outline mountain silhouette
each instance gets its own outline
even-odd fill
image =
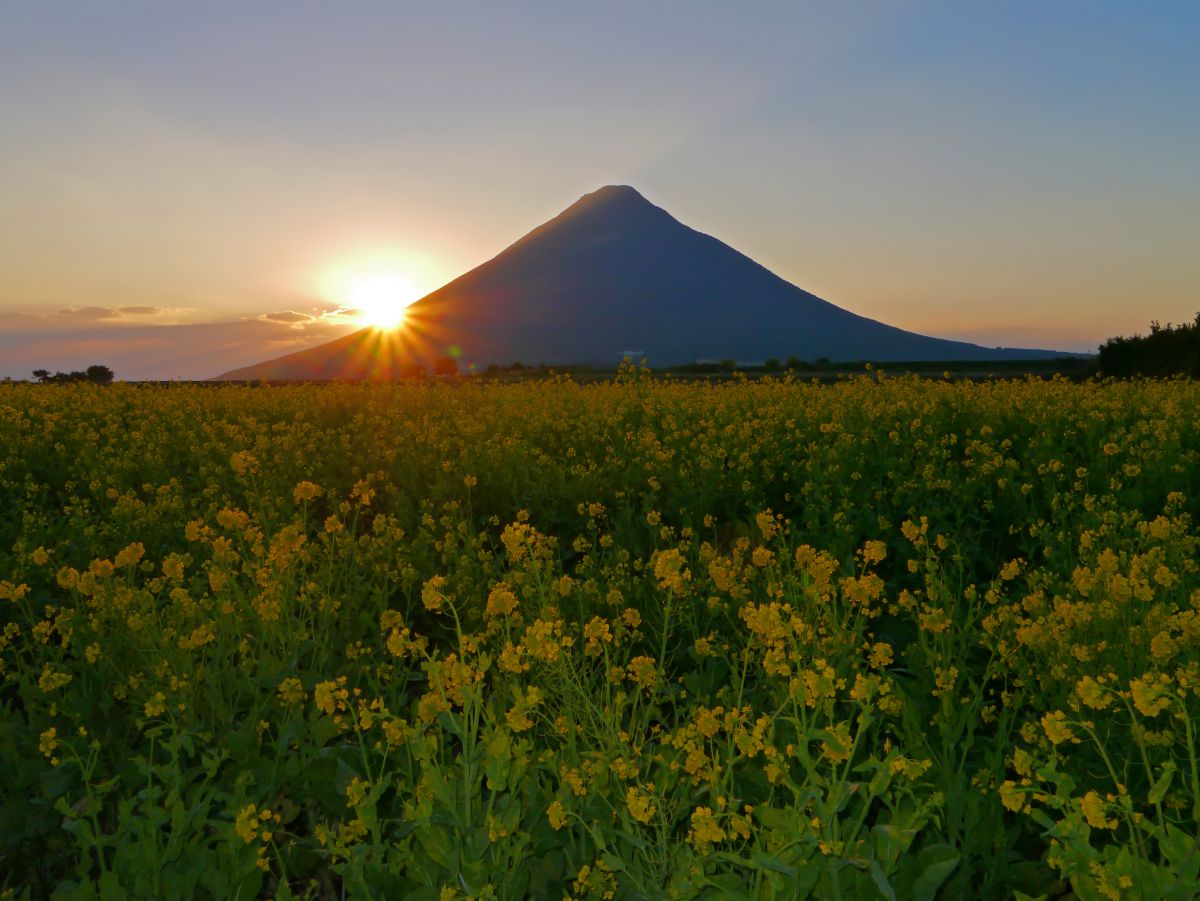
[[[769,358],[846,361],[973,361],[1070,356],[1056,351],[989,347],[919,335],[850,312],[793,285],[723,242],[686,226],[627,186],[607,186],[587,195],[486,262],[408,306],[405,325],[391,335],[367,328],[316,348],[225,373],[217,379],[353,379],[397,377],[417,363],[427,367],[441,357],[456,357],[463,368],[495,363],[616,365],[628,353],[660,366],[711,360],[761,361]]]

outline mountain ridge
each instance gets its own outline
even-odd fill
[[[703,359],[784,359],[969,361],[1047,358],[1074,354],[1043,349],[993,348],[917,334],[853,313],[788,282],[741,251],[684,224],[627,185],[607,185],[585,195],[490,258],[409,306],[404,327],[385,337],[368,328],[320,346],[224,373],[214,379],[331,379],[395,378],[399,373],[450,355],[466,367],[515,362],[615,366],[624,352],[636,348],[654,365],[675,365]]]

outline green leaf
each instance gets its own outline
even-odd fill
[[[608,852],[601,854],[601,858],[607,867],[614,872],[624,871],[626,865],[622,859],[614,854]]]
[[[1176,764],[1172,761],[1168,761],[1162,768],[1160,775],[1151,788],[1148,795],[1149,803],[1155,805],[1161,803],[1169,787],[1176,769]]]
[[[780,873],[791,878],[795,878],[796,872],[794,867],[788,865],[777,856],[760,852],[756,852],[752,857],[751,862],[758,868]]]
[[[486,743],[486,761],[484,769],[488,788],[495,791],[503,791],[507,786],[511,760],[510,748],[511,744],[509,733],[503,729],[497,729]]]
[[[879,890],[888,901],[896,901],[896,895],[887,878],[880,866],[877,860],[872,859],[869,868],[870,875],[873,882]]]
[[[913,884],[911,894],[912,901],[933,901],[938,890],[958,865],[961,855],[948,845],[934,845],[922,851],[918,858],[919,875]]]

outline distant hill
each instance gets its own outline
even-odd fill
[[[417,363],[429,368],[438,357],[455,356],[463,367],[493,363],[617,365],[626,353],[647,358],[652,365],[663,366],[706,360],[806,359],[900,361],[1043,359],[1073,354],[1041,349],[994,348],[924,336],[854,314],[793,285],[723,242],[686,226],[627,186],[607,186],[587,195],[486,262],[409,306],[405,326],[392,336],[367,328],[322,346],[222,374],[217,379],[250,380],[391,378]]]

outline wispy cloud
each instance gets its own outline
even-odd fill
[[[197,309],[189,307],[167,307],[151,305],[127,305],[112,307],[96,305],[62,308],[56,311],[33,311],[26,309],[0,307],[0,333],[63,330],[75,329],[85,325],[92,328],[104,328],[130,326],[172,325],[194,323],[200,314]]]
[[[274,322],[285,323],[300,323],[313,321],[316,318],[308,314],[294,311],[282,311],[264,314],[261,319]]]
[[[118,379],[205,379],[225,371],[324,343],[352,331],[355,325],[297,313],[296,318],[276,319],[274,313],[232,322],[165,325],[124,324],[99,317],[76,317],[73,327],[65,327],[63,316],[26,317],[23,330],[9,329],[0,321],[0,377],[27,378],[33,369],[74,370],[98,363],[112,367]],[[32,329],[30,319],[40,322],[42,328]],[[5,323],[22,314],[8,314]]]
[[[56,316],[61,319],[87,321],[106,320],[119,318],[120,314],[117,309],[94,306],[87,306],[79,308],[67,308],[59,310]]]

